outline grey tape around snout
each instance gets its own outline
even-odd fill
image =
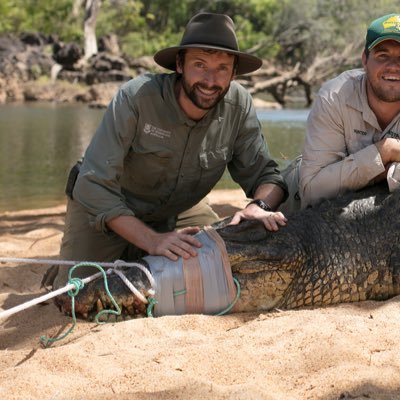
[[[233,302],[229,290],[228,279],[232,279],[232,277],[227,276],[224,269],[222,254],[215,241],[210,238],[205,231],[201,231],[195,237],[204,245],[198,250],[198,256],[202,275],[204,304],[202,313],[207,314],[216,314],[225,309]],[[185,282],[183,270],[183,261],[181,257],[176,261],[172,261],[165,257],[153,256],[143,257],[148,263],[156,284],[155,287],[155,299],[157,303],[154,309],[154,316],[173,315],[181,315],[186,313],[185,300]],[[187,274],[191,271],[185,271]]]

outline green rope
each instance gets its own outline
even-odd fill
[[[150,297],[146,300],[148,300],[147,313],[147,317],[151,317],[152,319],[153,315],[152,313],[154,306],[158,303],[157,301],[154,297]]]
[[[186,291],[188,290],[184,289],[179,291],[174,291],[173,294],[174,297],[185,294],[188,292]]]
[[[121,309],[117,303],[109,290],[108,285],[107,277],[105,272],[103,268],[99,265],[95,263],[83,262],[71,267],[68,274],[68,283],[74,285],[74,288],[67,292],[71,299],[71,313],[73,320],[72,326],[68,330],[67,332],[59,336],[54,338],[50,338],[45,336],[41,336],[40,339],[41,343],[46,347],[52,343],[63,339],[70,334],[73,330],[76,324],[75,303],[75,297],[84,286],[83,281],[79,278],[76,277],[72,278],[72,274],[74,270],[82,266],[92,266],[98,269],[102,273],[104,282],[104,286],[105,290],[116,310],[102,310],[96,314],[95,318],[96,324],[105,324],[107,321],[99,321],[99,317],[105,314],[121,315]]]
[[[92,266],[98,269],[103,274],[104,286],[105,290],[116,310],[108,309],[110,310],[101,310],[95,317],[95,321],[98,325],[107,323],[104,321],[99,321],[99,317],[105,314],[112,314],[117,316],[121,315],[121,309],[110,292],[108,286],[107,276],[103,268],[99,265],[95,263],[83,262],[78,264],[77,264],[70,269],[68,275],[68,283],[74,285],[74,288],[67,292],[71,299],[71,313],[73,321],[72,326],[63,334],[57,337],[53,338],[42,336],[40,338],[41,343],[46,347],[51,343],[62,340],[72,332],[76,324],[75,303],[75,297],[84,286],[83,281],[77,277],[71,277],[74,270],[82,266]],[[235,299],[222,311],[216,314],[216,316],[221,316],[229,312],[233,307],[239,298],[240,296],[240,285],[237,279],[233,278],[237,291]],[[153,312],[154,306],[159,302],[153,297],[148,297],[147,316],[149,317],[153,317]],[[174,296],[182,295],[186,293],[186,289],[174,292]]]
[[[229,306],[215,315],[217,316],[221,316],[227,313],[231,310],[238,300],[240,296],[241,292],[241,290],[239,282],[234,276],[233,279],[233,280],[236,286],[237,290],[236,296],[232,303],[228,305]]]

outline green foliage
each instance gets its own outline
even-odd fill
[[[124,53],[129,55],[133,57],[139,57],[145,55],[152,55],[156,52],[162,48],[174,45],[180,41],[181,34],[166,32],[161,35],[154,32],[143,31],[141,32],[133,32],[128,34],[120,41],[120,45],[121,49]]]
[[[14,12],[13,5],[11,0],[3,0],[0,4],[0,14],[3,18],[0,18],[0,32],[6,32],[11,31],[13,30],[12,21],[14,18]]]
[[[272,42],[273,22],[274,13],[278,10],[279,0],[188,0],[184,1],[180,0],[144,0],[143,5],[142,14],[146,19],[147,26],[154,32],[161,32],[157,35],[147,35],[146,40],[150,40],[152,44],[148,43],[149,47],[157,49],[166,46],[176,45],[179,41],[185,27],[189,19],[195,14],[199,12],[209,12],[224,13],[230,16],[234,20],[237,27],[238,40],[240,48],[245,49],[249,49],[257,46],[259,56],[269,56],[277,53],[277,45]],[[262,46],[258,45],[262,42]]]
[[[32,74],[34,78],[34,79],[38,79],[42,74],[42,70],[40,66],[41,65],[35,64],[33,65],[32,65],[30,69]]]
[[[100,8],[97,19],[96,30],[98,37],[111,33],[115,33],[118,37],[122,38],[127,35],[128,35],[134,31],[142,31],[145,27],[145,19],[139,14],[143,5],[139,2],[134,0],[116,1],[107,0],[102,2]]]
[[[236,23],[240,49],[248,50],[261,57],[272,58],[277,62],[286,65],[293,65],[297,62],[311,63],[317,54],[326,54],[343,50],[346,45],[352,42],[362,44],[367,27],[372,20],[382,15],[398,10],[398,0],[324,0],[123,0],[103,0],[98,13],[96,31],[98,38],[109,33],[114,33],[118,36],[121,48],[124,52],[133,56],[150,55],[161,48],[178,44],[187,21],[196,13],[206,11],[229,14]],[[48,34],[57,34],[61,40],[83,42],[83,31],[84,7],[77,16],[72,15],[74,0],[0,0],[0,32],[11,32],[36,31]]]
[[[68,40],[77,39],[81,38],[83,34],[81,21],[73,21],[71,16],[72,0],[2,0],[0,7],[1,15],[0,32],[11,32],[18,33],[26,31],[36,31],[48,34],[57,34],[61,37]]]
[[[279,44],[280,50],[277,55],[278,62],[294,65],[298,60],[305,64],[311,63],[317,55],[325,55],[340,52],[350,43],[359,44],[360,56],[368,25],[380,16],[393,12],[398,9],[398,0],[364,0],[361,5],[359,0],[304,0],[300,2],[289,0],[282,0],[276,18],[274,40]]]

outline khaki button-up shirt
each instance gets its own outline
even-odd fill
[[[303,158],[301,167],[299,188],[302,208],[315,204],[325,198],[333,198],[349,190],[357,190],[373,182],[374,178],[385,170],[383,163],[375,143],[386,136],[400,138],[400,114],[382,131],[373,112],[368,105],[366,89],[366,77],[362,69],[357,69],[344,72],[336,78],[323,85],[315,99],[307,121],[306,136],[303,151]]]
[[[107,231],[106,222],[119,215],[133,215],[146,222],[163,221],[188,209],[204,198],[220,179],[227,166],[234,181],[239,183],[248,196],[252,197],[258,186],[264,183],[278,184],[286,192],[286,185],[278,170],[277,165],[270,157],[251,98],[247,91],[234,81],[224,98],[198,122],[189,119],[178,105],[174,92],[177,74],[143,75],[124,84],[111,102],[100,125],[85,154],[84,161],[73,192],[73,197],[87,209],[91,217],[91,222],[98,230]]]

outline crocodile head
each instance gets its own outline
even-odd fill
[[[235,311],[269,310],[280,305],[296,273],[304,264],[307,258],[299,236],[294,234],[293,230],[283,226],[276,232],[268,232],[262,223],[255,221],[244,221],[237,225],[225,225],[216,229],[224,240],[229,257],[233,274],[239,281],[241,288],[241,294],[240,299],[235,307]]]

